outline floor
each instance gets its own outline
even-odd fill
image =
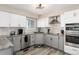
[[[49,47],[37,47],[33,48],[35,47],[30,47],[29,49],[24,51],[24,50],[17,52],[16,55],[63,55],[63,52],[60,51]]]

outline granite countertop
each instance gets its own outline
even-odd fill
[[[45,34],[52,35],[60,35],[57,33],[47,33]]]
[[[39,33],[47,35],[52,35],[60,37],[64,37],[64,34],[58,33],[49,33],[39,32],[35,32],[38,34]]]
[[[42,33],[40,34],[52,35],[61,35],[58,33],[50,33],[38,32],[34,32],[35,34]]]
[[[33,32],[36,33],[45,33],[43,32]]]

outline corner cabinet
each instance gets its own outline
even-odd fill
[[[52,40],[52,37],[50,35],[46,35],[45,39],[45,43],[47,46],[51,46],[52,41],[51,43]]]

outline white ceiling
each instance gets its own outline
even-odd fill
[[[74,9],[78,9],[79,8],[79,4],[47,4],[47,7],[44,9],[39,10],[34,8],[33,5],[34,4],[9,4],[11,5],[6,5],[17,9],[18,9],[30,12],[31,13],[38,15],[45,15],[53,13],[52,14],[58,13],[62,13],[66,11],[69,11]]]

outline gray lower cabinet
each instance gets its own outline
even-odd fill
[[[21,49],[21,37],[19,36],[14,36],[13,39],[14,49],[13,47],[14,52],[15,52]]]
[[[51,40],[52,42],[52,37],[50,35],[46,35],[45,40],[45,44],[49,46],[53,45],[52,44]]]
[[[45,44],[49,46],[54,48],[58,48],[58,36],[54,35],[46,35],[45,42]]]
[[[6,49],[1,49],[0,51],[0,55],[12,55],[13,54],[12,49],[13,48],[4,48]]]
[[[52,42],[51,46],[55,48],[58,48],[58,36],[56,35],[52,35],[52,41],[50,42]]]
[[[25,44],[26,43],[24,39],[25,36],[22,36],[21,39],[21,49],[24,49],[26,47]]]
[[[44,34],[42,33],[37,33],[33,34],[35,35],[35,44],[44,44]]]
[[[30,36],[30,44],[31,46],[35,44],[35,35],[33,34],[31,35]]]
[[[48,34],[46,35],[42,33],[38,33],[30,35],[30,39],[31,37],[30,41],[30,45],[39,44],[44,44],[54,48],[56,48],[60,50],[64,50],[64,37],[63,36],[53,35]]]
[[[64,36],[60,36],[59,39],[59,49],[63,51],[64,51]]]
[[[13,39],[14,48],[13,46],[13,51],[15,52],[21,50],[19,49],[24,49],[26,47],[25,43],[26,43],[24,39],[25,36],[24,36],[16,35],[18,36],[13,36],[12,40]]]

